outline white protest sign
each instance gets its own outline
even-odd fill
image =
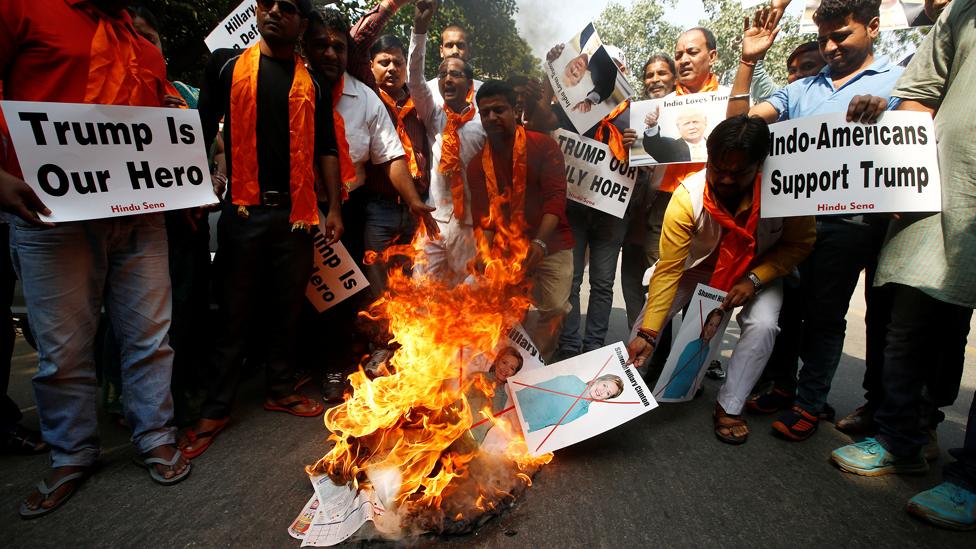
[[[678,163],[703,162],[707,160],[706,141],[712,130],[726,118],[726,111],[729,94],[727,90],[678,96],[673,94],[663,98],[631,103],[631,125],[638,130],[638,137],[630,151],[630,163],[635,166]]]
[[[205,43],[211,52],[224,48],[241,49],[251,46],[258,41],[260,37],[256,27],[256,18],[255,14],[256,6],[255,0],[245,0],[240,4],[205,38]]]
[[[187,208],[218,203],[211,181],[199,115],[193,110],[105,105],[0,101],[24,179],[52,212],[49,221],[62,222],[95,219]]]
[[[763,168],[761,217],[907,212],[941,212],[941,190],[938,157],[933,121],[927,113],[895,111],[884,113],[878,123],[869,125],[845,122],[846,113],[836,113],[776,123],[770,126],[771,136],[770,154]]]
[[[539,369],[523,371],[509,378],[508,382],[516,407],[528,450],[533,455],[542,455],[606,432],[657,407],[657,403],[635,368],[625,366],[627,354],[624,344],[619,342]]]
[[[563,152],[567,179],[567,195],[569,199],[622,219],[624,215],[636,181],[637,169],[626,162],[619,162],[604,143],[558,128],[553,134]]]
[[[619,70],[604,47],[592,23],[564,44],[562,52],[556,59],[543,61],[543,70],[549,79],[558,102],[579,133],[585,133],[613,111],[618,105],[632,96],[633,92],[626,78]]]
[[[692,399],[713,357],[718,353],[722,338],[732,314],[720,309],[726,293],[700,283],[696,288],[672,345],[673,352],[670,353],[663,370],[654,389],[653,396],[658,402],[680,402]]]
[[[919,26],[931,25],[932,23],[924,13],[924,0],[883,0],[879,8],[879,18],[880,24],[879,29],[883,31],[904,29]],[[821,0],[806,0],[800,21],[800,33],[818,33],[818,28],[813,19],[813,15],[821,3]]]
[[[306,297],[320,314],[370,285],[368,281],[341,241],[328,245],[323,228],[324,218],[320,212],[320,224],[313,228],[314,257],[312,272],[306,291]]]

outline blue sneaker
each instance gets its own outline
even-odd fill
[[[896,456],[887,450],[874,438],[870,437],[861,442],[845,446],[834,450],[831,455],[831,459],[844,471],[864,476],[879,476],[887,474],[925,474],[930,469],[920,450],[917,456],[902,458]]]
[[[945,482],[929,490],[919,493],[909,500],[906,509],[909,513],[937,526],[957,530],[971,530],[976,528],[976,493],[949,482]]]

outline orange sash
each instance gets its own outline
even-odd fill
[[[733,215],[728,212],[711,192],[710,186],[706,183],[704,194],[704,206],[709,215],[724,228],[723,235],[719,244],[717,262],[709,285],[726,292],[746,274],[756,254],[756,243],[755,236],[759,221],[760,207],[761,175],[757,174],[754,184],[752,205],[744,228],[740,226]]]
[[[158,107],[161,103],[160,82],[157,77],[151,70],[140,63],[139,55],[143,45],[127,16],[111,17],[90,5],[86,5],[82,8],[98,19],[98,26],[91,43],[89,71],[84,102],[92,104],[104,104]]]
[[[664,192],[673,192],[682,181],[705,168],[705,163],[685,163],[668,165],[661,185],[660,190]],[[712,72],[706,80],[701,89],[697,92],[691,92],[679,83],[676,87],[675,92],[676,95],[686,95],[694,93],[700,93],[717,91],[719,86],[719,81],[716,75]]]
[[[616,159],[621,162],[625,162],[628,157],[628,153],[623,144],[623,137],[622,132],[611,122],[614,120],[630,106],[630,100],[628,99],[618,105],[615,109],[599,122],[598,128],[595,134],[595,139],[608,144],[611,151]],[[604,141],[605,132],[608,138]]]
[[[513,181],[509,192],[505,193],[508,197],[508,208],[511,213],[512,227],[520,230],[525,224],[524,214],[525,194],[527,182],[527,150],[526,131],[523,126],[517,124],[512,155],[513,162],[512,177]],[[489,211],[491,220],[503,220],[503,214],[501,207],[506,200],[497,200],[501,195],[493,163],[490,140],[487,140],[482,153],[482,165],[490,204]]]
[[[415,110],[414,102],[409,97],[403,106],[399,107],[393,97],[389,95],[386,91],[379,89],[380,97],[387,106],[396,116],[396,128],[404,150],[411,176],[415,179],[420,179],[422,174],[416,159],[412,142],[405,128],[404,119],[411,112]]]
[[[442,141],[441,156],[438,171],[449,178],[455,217],[463,222],[464,210],[464,181],[462,176],[463,164],[461,158],[461,146],[458,132],[462,126],[473,119],[475,115],[475,107],[469,103],[467,110],[461,114],[457,114],[445,104],[443,108],[447,116],[447,121],[442,134]]]
[[[347,198],[350,191],[357,180],[356,171],[351,159],[349,144],[346,138],[345,125],[344,120],[337,107],[341,99],[344,86],[345,75],[343,75],[335,86],[332,91],[332,107],[340,168],[340,177],[343,183],[342,196],[344,201]]]
[[[256,134],[258,73],[261,54],[259,43],[246,49],[235,64],[230,95],[230,101],[232,177],[232,203],[239,206],[238,213],[247,218],[247,206],[260,204],[260,187],[258,179],[258,163]],[[293,229],[310,230],[318,221],[313,165],[314,133],[315,87],[302,59],[296,53],[294,79],[289,93],[290,181],[291,211],[289,219]]]

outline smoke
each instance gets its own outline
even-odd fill
[[[518,11],[516,18],[519,33],[531,47],[533,54],[543,60],[552,46],[565,40],[580,30],[589,22],[597,19],[607,5],[612,2],[608,0],[565,0],[558,2],[551,0],[517,0]],[[616,0],[626,4],[629,0]]]

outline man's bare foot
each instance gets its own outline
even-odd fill
[[[215,419],[201,418],[190,428],[186,430],[179,440],[178,445],[186,458],[192,459],[202,454],[209,446],[217,435],[225,428],[229,421],[229,418]]]
[[[151,465],[156,469],[157,473],[167,480],[182,474],[186,470],[189,465],[189,461],[186,457],[181,455],[179,459],[173,465],[169,466],[158,464]],[[168,461],[172,460],[178,449],[176,445],[169,444],[156,447],[143,456],[158,458]]]
[[[31,511],[35,511],[39,509],[51,509],[58,505],[67,497],[71,495],[78,486],[84,479],[84,477],[71,480],[63,484],[46,497],[35,487],[32,493],[24,500],[24,504],[27,509]],[[65,477],[74,473],[87,472],[91,467],[73,466],[66,466],[52,468],[44,479],[44,484],[50,487],[54,486]]]

